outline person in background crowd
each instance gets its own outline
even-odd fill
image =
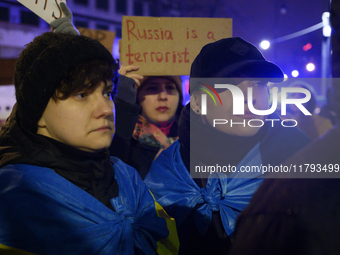
[[[178,137],[178,121],[182,107],[183,96],[182,91],[182,84],[180,76],[150,76],[144,77],[133,72],[138,70],[139,66],[121,66],[119,71],[120,75],[119,80],[118,93],[115,100],[118,124],[116,134],[110,147],[110,154],[120,158],[125,162],[137,169],[143,180],[148,172],[153,160],[158,156],[161,151],[169,147]]]
[[[99,42],[83,36],[48,32],[35,38],[23,51],[17,61],[14,76],[17,103],[0,133],[0,253],[8,254],[26,252],[40,254],[177,254],[178,242],[174,221],[170,219],[154,199],[135,169],[127,165],[117,158],[110,157],[108,149],[111,143],[115,128],[114,101],[116,90],[115,78],[117,74],[118,65],[110,53]]]
[[[145,182],[158,201],[176,221],[179,238],[181,244],[179,254],[226,254],[231,245],[236,218],[249,202],[254,193],[262,182],[261,173],[256,173],[245,175],[238,170],[246,166],[278,165],[310,142],[309,138],[295,127],[286,128],[279,124],[272,126],[271,122],[265,119],[279,119],[278,115],[274,113],[268,116],[256,116],[249,111],[247,100],[249,86],[253,91],[253,104],[256,109],[264,110],[268,108],[269,96],[267,82],[282,82],[283,74],[280,68],[274,64],[266,60],[255,46],[238,37],[224,39],[205,45],[192,63],[190,75],[190,103],[183,108],[179,123],[179,139],[172,144],[169,148],[163,151],[153,163],[147,176]],[[194,82],[191,78],[229,78],[226,83],[235,85],[243,92],[245,100],[244,105],[245,115],[233,116],[233,97],[230,90],[216,89],[217,93],[223,103],[215,104],[209,96],[206,103],[207,115],[202,115],[203,107],[202,94],[215,92],[207,87],[202,90],[198,82]],[[190,174],[190,167],[201,166],[217,166],[232,166],[236,169],[234,173],[213,173],[209,174],[199,173],[200,178],[193,178]],[[254,127],[238,125],[221,125],[213,127],[213,118],[232,119],[238,123],[247,121],[251,119],[260,119],[266,123],[262,126]]]

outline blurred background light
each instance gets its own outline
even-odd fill
[[[292,77],[296,78],[297,77],[299,76],[299,72],[297,70],[293,70],[291,73]]]
[[[310,50],[312,48],[312,44],[311,43],[307,43],[307,44],[303,46],[303,50],[306,51]]]
[[[331,28],[329,20],[330,16],[330,13],[329,12],[325,12],[322,14],[323,30],[323,36],[328,37],[332,36],[331,35]]]
[[[270,42],[268,40],[264,40],[260,43],[260,47],[265,50],[267,50],[270,46]]]
[[[306,66],[307,71],[311,72],[315,70],[315,65],[312,63],[308,63]]]
[[[284,74],[284,81],[287,81],[288,77],[288,75],[286,74]]]

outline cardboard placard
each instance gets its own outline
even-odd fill
[[[205,44],[224,38],[232,37],[232,20],[225,18],[179,18],[123,16],[122,23],[122,39],[120,43],[120,62],[124,65],[140,65],[139,73],[143,75],[189,75],[191,63]]]
[[[109,50],[112,55],[113,48],[113,45],[115,37],[115,32],[108,31],[104,30],[92,29],[80,27],[77,27],[78,31],[79,29],[80,34],[96,40],[103,44],[105,48]]]
[[[60,18],[64,16],[64,14],[61,9],[59,3],[62,2],[66,3],[66,0],[55,0],[51,1],[45,0],[16,0],[40,17],[45,20],[49,24],[56,19]]]

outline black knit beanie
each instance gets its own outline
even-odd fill
[[[235,73],[247,68],[253,74],[258,78],[268,78],[268,81],[277,82],[282,82],[284,76],[282,70],[276,65],[266,60],[260,51],[255,46],[239,37],[232,37],[230,38],[225,38],[215,42],[205,45],[192,63],[190,74],[190,78],[232,78]],[[190,91],[192,91],[192,87],[195,83],[190,85]]]
[[[93,60],[101,60],[113,65],[115,62],[110,52],[101,44],[97,41],[83,36],[48,32],[37,37],[23,50],[18,59],[16,64],[14,76],[14,83],[16,91],[17,109],[17,114],[21,125],[30,131],[36,133],[37,131],[37,123],[41,117],[50,99],[65,77],[71,71],[78,65],[86,61]]]

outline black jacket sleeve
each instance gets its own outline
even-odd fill
[[[125,162],[127,162],[129,148],[131,144],[132,135],[140,112],[141,110],[141,106],[135,104],[136,102],[136,94],[137,94],[133,79],[124,76],[120,76],[118,86],[118,93],[115,99],[115,108],[116,112],[115,119],[115,134],[113,140],[109,149],[111,156],[115,156],[119,158]]]

